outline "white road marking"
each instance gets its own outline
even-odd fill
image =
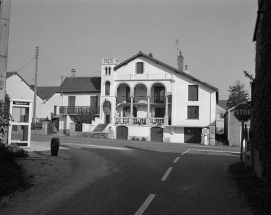
[[[183,155],[189,152],[190,150],[189,148],[188,150],[180,154],[181,155]]]
[[[177,162],[180,157],[177,157],[173,162],[173,163],[177,163]]]
[[[169,167],[169,168],[162,178],[161,180],[164,181],[166,180],[171,171],[172,171],[173,167]]]
[[[155,196],[155,194],[150,194],[149,196],[143,204],[138,210],[135,214],[136,215],[142,215],[149,205],[154,198]]]
[[[125,147],[120,147],[106,146],[98,145],[82,144],[71,144],[73,145],[87,147],[91,148],[106,149],[121,150],[132,150],[134,149],[130,149]]]
[[[188,150],[195,151],[199,151],[212,152],[226,153],[230,153],[239,154],[239,152],[230,151],[226,151],[212,150],[206,150],[194,149],[190,149]]]

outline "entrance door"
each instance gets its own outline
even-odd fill
[[[163,142],[163,129],[160,127],[152,127],[151,130],[151,141],[162,142]]]
[[[128,128],[124,126],[118,126],[117,129],[117,139],[123,139],[127,140],[128,132]]]
[[[184,130],[184,142],[187,143],[201,143],[201,138],[202,128],[197,128],[185,127]]]
[[[110,123],[110,115],[106,115],[106,123]]]

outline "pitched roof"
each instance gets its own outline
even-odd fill
[[[48,100],[59,88],[59,86],[38,86],[37,89],[37,93],[41,98],[43,100]]]
[[[101,77],[66,77],[65,79],[58,90],[56,92],[60,93],[63,92],[100,92],[101,84]]]
[[[227,100],[219,100],[218,103],[218,105],[222,108],[226,110],[228,109],[227,104]]]
[[[6,78],[8,78],[15,74],[19,75],[18,74],[17,72],[7,72],[6,74]]]
[[[147,55],[140,51],[139,53],[126,60],[119,64],[114,67],[114,69],[115,71],[121,67],[127,64],[131,61],[135,59],[136,58],[140,57],[144,57],[150,60],[155,62],[156,63],[160,64],[176,72],[177,73],[181,74],[194,80],[195,81],[197,81],[212,89],[216,91],[218,91],[218,89],[217,88],[210,85],[188,74],[177,69],[154,58],[148,55]]]

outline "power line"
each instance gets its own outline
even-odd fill
[[[33,61],[35,58],[34,56],[29,62],[20,69],[16,72],[19,72],[20,71]]]

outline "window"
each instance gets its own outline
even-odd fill
[[[137,62],[136,65],[136,74],[143,74],[144,70],[144,63],[142,62]]]
[[[199,119],[199,106],[188,106],[187,111],[187,119]]]
[[[105,84],[105,95],[110,95],[110,82],[107,81]]]
[[[111,67],[109,67],[108,70],[108,75],[111,75]]]
[[[105,75],[107,75],[107,72],[108,68],[106,66],[105,68]]]
[[[198,85],[189,85],[188,88],[188,101],[198,101]]]
[[[154,102],[157,103],[164,103],[165,93],[164,87],[162,86],[155,86],[154,91]]]
[[[98,105],[98,96],[91,96],[90,99],[90,106],[95,107],[99,106]]]
[[[68,99],[68,106],[74,107],[75,105],[75,96],[69,96]]]

